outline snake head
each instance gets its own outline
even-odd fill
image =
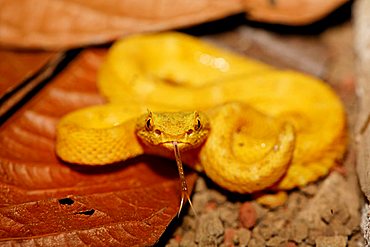
[[[136,134],[142,142],[148,145],[159,146],[172,151],[174,142],[177,142],[180,150],[186,150],[198,147],[206,140],[210,129],[209,121],[206,115],[198,111],[192,112],[163,112],[157,113],[148,111],[148,113],[141,116],[137,119],[136,130]]]

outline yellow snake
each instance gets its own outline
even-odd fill
[[[328,173],[329,169],[342,157],[346,144],[345,115],[341,102],[329,86],[317,79],[292,71],[282,71],[221,49],[184,34],[168,32],[170,33],[144,34],[129,37],[117,42],[110,50],[99,74],[98,83],[100,91],[111,102],[105,105],[89,107],[69,114],[60,121],[57,130],[57,154],[67,162],[88,165],[102,165],[129,159],[145,153],[180,159],[197,170],[202,171],[218,184],[232,191],[248,193],[264,189],[273,185],[279,189],[289,189],[307,184]]]

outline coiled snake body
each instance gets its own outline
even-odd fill
[[[188,36],[176,33],[153,34],[133,36],[118,42],[112,47],[101,69],[98,81],[101,92],[111,102],[107,105],[90,107],[69,114],[60,121],[57,132],[57,153],[63,160],[74,163],[89,165],[102,165],[128,159],[144,153],[148,153],[174,158],[173,149],[178,150],[186,164],[203,171],[218,184],[230,190],[245,193],[253,192],[274,185],[279,189],[288,189],[306,184],[326,174],[336,161],[342,157],[345,147],[345,117],[342,105],[333,91],[325,84],[311,77],[291,71],[279,71],[268,66],[219,49]]]

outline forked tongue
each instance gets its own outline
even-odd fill
[[[172,143],[174,147],[174,152],[177,165],[180,178],[181,186],[181,190],[182,190],[181,194],[181,198],[180,205],[178,212],[178,218],[181,212],[184,202],[185,197],[188,201],[195,215],[197,215],[195,210],[191,202],[190,198],[186,181],[183,169],[180,152],[178,145],[178,144],[176,141],[172,142]]]

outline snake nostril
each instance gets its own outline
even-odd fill
[[[193,132],[193,129],[189,129],[186,133],[189,135],[193,134],[194,130]]]
[[[160,135],[163,133],[158,129],[157,128],[154,132],[155,134]]]

